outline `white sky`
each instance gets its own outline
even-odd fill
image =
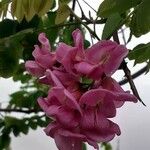
[[[147,107],[145,107],[140,103],[136,104],[130,103],[126,103],[122,108],[118,110],[118,114],[116,118],[115,119],[116,121],[119,125],[121,129],[122,133],[120,137],[116,137],[112,142],[114,147],[114,150],[118,150],[116,146],[118,142],[120,150],[149,150],[150,148],[149,136],[150,132],[150,108],[149,110],[150,104],[150,73],[146,74],[148,75],[144,75],[136,79],[135,78],[135,83],[139,92],[140,95],[144,102],[146,103]],[[13,138],[12,143],[12,150],[46,150],[57,150],[53,140],[46,136],[42,129],[38,129],[37,131],[31,131],[27,136],[23,135],[22,134],[20,138]],[[9,99],[8,95],[13,92],[19,89],[19,83],[15,83],[10,79],[4,79],[0,78],[0,102],[5,101],[5,102]],[[142,42],[144,43],[149,42],[150,38],[150,34],[143,36],[139,39],[136,39],[132,40],[132,42],[127,45],[128,48],[132,48]],[[98,5],[101,1],[99,0],[94,0],[89,2],[92,7],[96,9],[97,9]],[[115,79],[120,80],[123,76],[123,74],[120,70],[120,72],[115,75],[114,74]],[[99,26],[97,26],[97,33],[101,33],[103,29]],[[144,65],[139,65],[135,67],[132,71],[133,72],[139,68]],[[88,7],[84,7],[85,11],[86,9],[86,14],[88,14]],[[129,88],[128,84],[124,86],[125,89],[129,89]],[[93,148],[89,146],[88,150],[93,150]],[[132,67],[133,62],[131,62],[129,66]],[[82,4],[82,0],[79,0],[81,3]],[[77,12],[79,11],[77,8]]]

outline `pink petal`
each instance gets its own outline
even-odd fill
[[[109,60],[105,66],[105,72],[107,75],[111,75],[118,69],[120,65],[123,60],[123,59],[128,53],[128,52],[127,48],[122,45],[118,45],[112,52],[109,53],[111,53],[110,56]]]
[[[97,150],[99,150],[99,146],[98,146],[97,142],[93,141],[89,139],[87,139],[88,144],[92,146]]]
[[[64,107],[53,105],[52,106],[48,106],[50,107],[46,110],[46,114],[50,117],[54,117],[61,125],[65,126],[65,128],[73,128],[77,127],[79,123],[78,122],[80,116],[74,113],[74,111],[67,109]]]
[[[52,89],[54,91],[52,91],[55,96],[60,102],[62,105],[65,105],[69,108],[77,110],[81,113],[81,109],[80,109],[79,105],[76,100],[72,95],[72,94],[65,89],[61,88],[58,88],[56,87]]]
[[[88,91],[84,94],[82,96],[80,99],[80,103],[81,105],[85,104],[89,106],[95,106],[99,103],[103,103],[105,97],[109,95],[111,97],[113,98],[111,99],[114,99],[114,95],[109,91],[104,89],[92,89]]]
[[[55,54],[48,54],[44,55],[41,56],[40,54],[36,59],[37,63],[42,67],[46,69],[47,69],[53,66],[55,62]]]
[[[52,136],[50,137],[54,138],[54,134],[57,132],[60,127],[60,125],[59,124],[55,122],[52,122],[49,124],[48,125],[44,130],[47,136]]]
[[[39,42],[42,44],[42,48],[46,51],[50,51],[51,49],[51,45],[50,47],[49,41],[46,37],[45,33],[40,33],[38,37]]]
[[[46,73],[45,74],[47,78],[51,83],[52,80],[53,84],[54,85],[60,87],[64,87],[60,81],[50,69],[46,70]]]
[[[71,53],[72,58],[75,57],[76,51],[75,52],[76,48],[74,47],[69,46],[64,43],[59,43],[59,45],[56,50],[56,58],[58,62],[62,63],[62,60],[68,58],[66,59],[71,59],[66,57],[69,55],[67,54]]]
[[[114,92],[114,93],[116,96],[116,101],[121,101],[123,102],[128,101],[137,102],[137,98],[133,95],[129,93],[124,91],[121,87],[115,80],[110,77],[106,77],[103,81],[102,84],[103,88],[110,90],[110,91]]]
[[[111,41],[101,41],[95,44],[91,47],[87,49],[86,58],[87,56],[87,61],[88,61],[94,64],[97,64],[101,62],[104,56],[106,57],[108,56],[109,58],[109,51],[113,49],[117,46],[117,44]]]
[[[68,137],[65,137],[58,134],[55,134],[54,139],[55,137],[55,142],[59,150],[82,150],[82,142],[79,140]]]
[[[108,95],[107,95],[104,100],[102,105],[101,105],[99,110],[100,112],[101,113],[108,118],[112,118],[116,116],[116,109],[114,101],[112,98],[113,97],[111,97]]]
[[[85,62],[81,62],[76,64],[75,63],[75,68],[77,71],[78,72],[85,75],[89,75],[95,68],[97,66],[93,65],[89,64],[91,63]]]
[[[41,67],[34,61],[26,61],[25,66],[26,70],[31,74],[34,76],[40,77],[44,75],[45,70]]]
[[[37,99],[39,106],[44,110],[42,111],[46,111],[48,108],[48,101],[47,103],[46,99],[40,97]]]
[[[108,119],[109,126],[107,123],[107,126],[102,128],[94,128],[86,130],[82,129],[84,136],[85,134],[87,138],[93,141],[98,142],[108,142],[112,140],[115,136],[116,134],[119,135],[120,135],[120,130],[118,125],[114,123],[109,120]]]
[[[83,140],[87,139],[86,138],[84,135],[74,131],[75,130],[66,130],[61,128],[61,129],[58,130],[58,134],[62,135],[63,136],[77,139]]]
[[[84,47],[83,43],[84,45],[83,41],[83,37],[82,32],[78,29],[77,29],[73,31],[72,35],[74,40],[75,46],[76,48],[77,46],[79,50],[83,50],[84,48]]]

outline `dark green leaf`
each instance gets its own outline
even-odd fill
[[[18,63],[19,63],[19,59],[21,55],[22,51],[22,47],[19,44],[19,43],[12,39],[7,40],[7,39],[1,42],[0,43],[0,76],[5,77],[3,78],[7,78],[11,76],[12,76],[17,69]]]
[[[141,3],[142,0],[116,0],[116,5],[117,11],[122,13],[123,12],[124,12],[129,9],[136,6],[140,3]]]
[[[146,43],[148,44],[140,44],[135,47],[128,55],[128,58],[131,60],[135,60],[135,64],[140,63],[142,63],[150,59],[150,43]]]
[[[103,18],[106,18],[110,15],[116,12],[116,0],[105,0],[100,4],[97,15]]]
[[[18,23],[14,20],[6,19],[1,22],[0,23],[0,38],[3,38],[13,34],[16,32],[16,28]]]
[[[6,134],[2,134],[0,137],[0,150],[3,150],[9,147],[11,141],[10,136]]]
[[[87,150],[87,147],[85,143],[83,143],[82,146],[82,150]]]
[[[17,136],[21,133],[27,134],[29,129],[29,126],[26,125],[24,119],[20,119],[13,117],[7,117],[9,116],[5,117],[5,128],[10,128],[14,135],[15,136]]]
[[[106,150],[112,150],[112,147],[110,143],[105,143],[105,142],[101,144],[101,147],[105,148],[103,149]]]
[[[11,97],[11,98],[10,102],[9,107],[14,108],[14,107],[17,108],[22,108],[35,109],[39,110],[39,105],[37,103],[37,98],[41,96],[45,96],[45,93],[42,91],[39,90],[37,91],[28,92],[24,91],[19,91],[14,93],[10,95]]]
[[[114,13],[123,13],[133,7],[137,6],[142,0],[105,0],[100,4],[97,15],[103,18],[107,18],[108,17]]]
[[[138,37],[149,32],[150,30],[150,5],[149,0],[143,0],[143,1],[136,9],[134,14],[133,15],[130,26],[132,33],[137,37]]]
[[[90,43],[88,40],[84,40],[84,47],[86,48],[90,47],[91,44]]]
[[[111,37],[115,30],[116,31],[117,30],[119,26],[122,19],[120,15],[117,13],[113,13],[115,14],[110,15],[108,18],[104,27],[102,35],[102,39],[107,39]]]
[[[36,15],[32,18],[33,19],[28,22],[24,19],[19,23],[17,25],[16,32],[18,32],[26,29],[33,28],[37,28],[39,25],[41,19]]]
[[[46,34],[52,46],[55,41],[58,35],[59,29],[58,27],[54,28],[55,27],[51,28],[48,27],[55,25],[56,12],[48,12],[47,15],[43,20],[43,27],[48,28],[45,30],[44,31]]]
[[[32,120],[29,121],[29,127],[30,125],[31,129],[36,130],[37,128],[37,122],[35,122]]]
[[[70,12],[65,3],[59,3],[59,7],[57,11],[57,15],[55,21],[56,24],[60,24],[64,22],[68,17],[70,14]]]

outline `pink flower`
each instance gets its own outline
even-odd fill
[[[113,93],[116,97],[115,102],[114,100],[115,105],[117,108],[122,106],[123,105],[125,101],[129,101],[134,102],[136,103],[137,101],[137,97],[132,94],[128,93],[130,92],[128,91],[125,92],[121,87],[113,78],[109,77],[105,77],[102,81],[101,86],[105,89],[109,90],[109,91],[113,92]]]
[[[123,59],[129,51],[123,46],[111,41],[101,41],[95,44],[91,47],[85,50],[83,45],[84,41],[81,31],[77,29],[72,34],[74,42],[74,47],[66,45],[65,43],[60,43],[56,50],[56,53],[52,52],[49,42],[44,33],[41,33],[38,38],[41,44],[41,46],[36,45],[33,54],[35,61],[27,61],[25,65],[28,72],[39,78],[39,82],[50,86],[50,89],[46,98],[38,98],[38,103],[47,116],[53,119],[53,122],[48,125],[45,130],[46,134],[54,139],[59,150],[82,150],[82,142],[86,142],[98,150],[98,142],[107,142],[113,139],[116,135],[120,135],[120,129],[118,125],[110,120],[108,119],[116,117],[116,109],[122,106],[126,101],[137,102],[137,98],[128,92],[123,90],[121,87],[111,76],[119,67]],[[92,79],[92,81],[86,84],[83,79]]]
[[[73,47],[69,46],[64,43],[60,43],[56,50],[56,60],[63,65],[66,70],[66,71],[75,76],[77,76],[76,71],[74,67],[74,65],[78,62],[79,62],[84,58],[85,52],[83,48],[83,39],[80,29],[79,31],[78,29],[74,31],[72,35],[73,35],[74,43],[75,43],[75,47]]]
[[[55,53],[51,52],[51,48],[49,42],[50,41],[46,38],[45,33],[40,33],[38,39],[41,44],[41,47],[40,47],[37,45],[35,45],[35,48],[32,54],[34,56],[35,60],[36,61],[31,61],[31,60],[26,62],[25,65],[27,71],[31,74],[35,76],[40,77],[44,75],[45,70],[52,67],[56,61],[55,58]]]
[[[98,80],[104,75],[110,76],[117,70],[121,63],[124,57],[127,55],[128,51],[123,45],[119,45],[115,42],[109,41],[100,41],[91,47],[86,50],[85,59],[82,61],[74,65],[77,71],[77,72],[81,73],[90,77],[93,79]]]
[[[66,127],[70,128],[72,127],[76,127],[79,123],[80,116],[82,115],[81,109],[75,98],[73,97],[71,93],[70,93],[65,89],[61,87],[55,87],[50,90],[47,98],[40,98],[39,97],[38,102],[40,106],[44,111],[47,115],[47,116],[52,117],[62,124]]]
[[[87,138],[83,135],[79,133],[78,134],[78,129],[72,130],[74,129],[70,130],[64,128],[59,124],[55,122],[54,122],[50,124],[46,127],[45,131],[47,135],[52,137],[53,138],[54,138],[56,144],[59,150],[82,150],[82,141],[85,141],[86,139]]]
[[[88,91],[84,94],[82,96],[79,101],[82,108],[83,115],[80,123],[81,133],[87,137],[93,144],[90,144],[94,146],[96,143],[101,142],[107,142],[111,140],[115,137],[116,133],[118,135],[120,135],[120,130],[118,125],[107,119],[107,118],[111,118],[115,117],[116,113],[116,109],[115,106],[114,101],[116,97],[113,93],[107,90],[103,89],[99,88],[101,89],[93,89]]]

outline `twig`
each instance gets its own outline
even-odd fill
[[[11,109],[5,108],[0,108],[0,112],[6,112],[10,113],[14,112],[27,113],[25,114],[35,113],[44,112],[42,110],[30,109],[30,110],[16,109],[15,108]]]
[[[134,79],[138,77],[147,71],[148,67],[147,65],[135,73],[131,75],[132,77],[132,79]],[[122,80],[118,83],[121,85],[125,85],[124,84],[128,83],[128,79],[126,78]]]
[[[89,6],[96,14],[98,12],[92,7],[84,0],[82,0],[85,4]]]
[[[95,32],[90,29],[92,28],[89,28],[87,24],[83,22],[82,21],[72,10],[72,8],[71,10],[69,6],[67,6],[67,7],[72,15],[83,25],[85,26],[90,33],[92,35],[96,38],[98,39],[96,40],[100,40],[100,39]]]
[[[123,38],[124,45],[128,45],[127,44],[125,36],[124,31],[121,27],[122,40]]]
[[[124,59],[121,65],[122,68],[125,74],[126,78],[127,78],[130,85],[131,89],[133,93],[144,106],[147,106],[145,104],[141,99],[139,95],[135,85],[132,78],[131,73],[128,67],[127,66],[126,62],[125,61]],[[114,32],[113,37],[115,42],[116,41],[119,45],[120,43],[118,36],[118,32],[116,32],[118,31]]]
[[[72,5],[72,10],[75,11],[76,0],[73,0]],[[73,15],[71,13],[70,18],[70,20],[68,21],[73,22]]]

